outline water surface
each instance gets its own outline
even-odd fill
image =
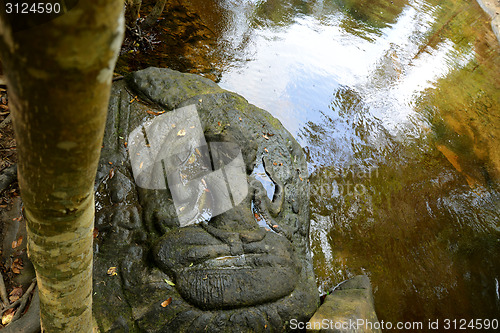
[[[487,18],[475,1],[455,0],[374,0],[313,0],[309,1],[293,0],[188,0],[183,7],[173,3],[154,33],[155,51],[135,50],[120,60],[127,71],[153,65],[197,73],[219,81],[222,87],[240,93],[252,103],[269,111],[300,141],[308,158],[312,190],[311,243],[319,290],[326,293],[341,281],[357,274],[367,274],[373,283],[378,319],[394,322],[500,317],[500,92],[500,49]]]

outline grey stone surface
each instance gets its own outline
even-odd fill
[[[331,294],[327,296],[324,302],[311,319],[308,324],[309,327],[308,332],[324,332],[347,333],[381,332],[377,316],[375,312],[371,285],[368,276],[360,275],[341,283]]]
[[[301,148],[281,123],[267,112],[250,104],[242,96],[223,90],[207,79],[166,69],[149,68],[135,73],[113,85],[106,130],[96,182],[96,227],[98,231],[94,247],[94,316],[101,332],[280,332],[289,330],[291,318],[307,321],[317,309],[319,301],[309,249],[309,187],[306,161]],[[139,126],[165,112],[195,104],[207,143],[226,142],[237,144],[243,156],[248,186],[248,194],[231,209],[205,222],[180,227],[179,218],[169,189],[142,189],[135,184],[128,153],[128,135]],[[199,211],[203,211],[218,196],[216,187],[199,192]],[[255,167],[262,167],[275,188],[269,198],[261,182],[256,179],[254,172]],[[176,150],[178,142],[173,135],[164,144]],[[161,138],[148,138],[150,144],[157,144]],[[108,274],[109,267],[116,267],[116,275]],[[190,147],[194,156],[198,147]]]

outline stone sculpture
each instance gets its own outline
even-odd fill
[[[250,104],[239,95],[223,90],[210,80],[166,69],[149,68],[132,74],[113,85],[105,137],[96,184],[96,226],[94,278],[94,317],[102,332],[276,332],[289,331],[289,320],[307,321],[317,309],[319,301],[309,250],[309,188],[306,162],[300,146],[279,122],[268,113]],[[169,148],[180,151],[178,167],[184,168],[205,157],[205,162],[216,155],[215,143],[228,144],[239,149],[227,150],[220,160],[227,164],[241,156],[244,163],[242,174],[247,185],[232,208],[213,215],[214,203],[228,184],[217,181],[190,187],[190,196],[197,199],[183,207],[175,206],[170,186],[140,186],[137,181],[138,162],[133,167],[130,154],[141,154],[142,150],[134,150],[129,141],[134,130],[175,109],[183,111],[183,107],[196,108],[206,144],[201,148],[195,145],[177,149],[176,142],[190,130],[189,126],[177,127],[168,140],[149,136],[144,145],[168,144]],[[266,187],[258,178],[256,170],[265,171]],[[213,172],[221,169],[214,160]],[[169,169],[163,163],[156,168]]]

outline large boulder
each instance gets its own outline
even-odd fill
[[[290,330],[290,320],[307,321],[317,309],[319,301],[309,248],[309,190],[307,166],[301,147],[279,121],[265,111],[250,104],[241,96],[224,90],[211,81],[204,78],[167,69],[149,68],[135,73],[113,84],[106,130],[96,182],[96,233],[94,254],[94,317],[101,332],[280,332]]]

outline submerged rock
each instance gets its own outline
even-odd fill
[[[371,285],[369,278],[364,275],[358,275],[340,284],[331,294],[326,297],[324,302],[307,324],[307,332],[320,332],[353,333],[360,332],[367,333],[381,333],[381,324],[378,320],[375,310]]]
[[[309,249],[309,185],[307,181],[307,168],[302,149],[281,123],[267,112],[250,104],[242,96],[223,90],[211,81],[204,78],[167,69],[149,68],[135,73],[113,85],[106,130],[96,184],[96,231],[94,264],[94,316],[101,332],[234,332],[289,331],[291,320],[307,321],[317,309],[319,301]],[[265,171],[265,185],[256,177],[256,169]]]

